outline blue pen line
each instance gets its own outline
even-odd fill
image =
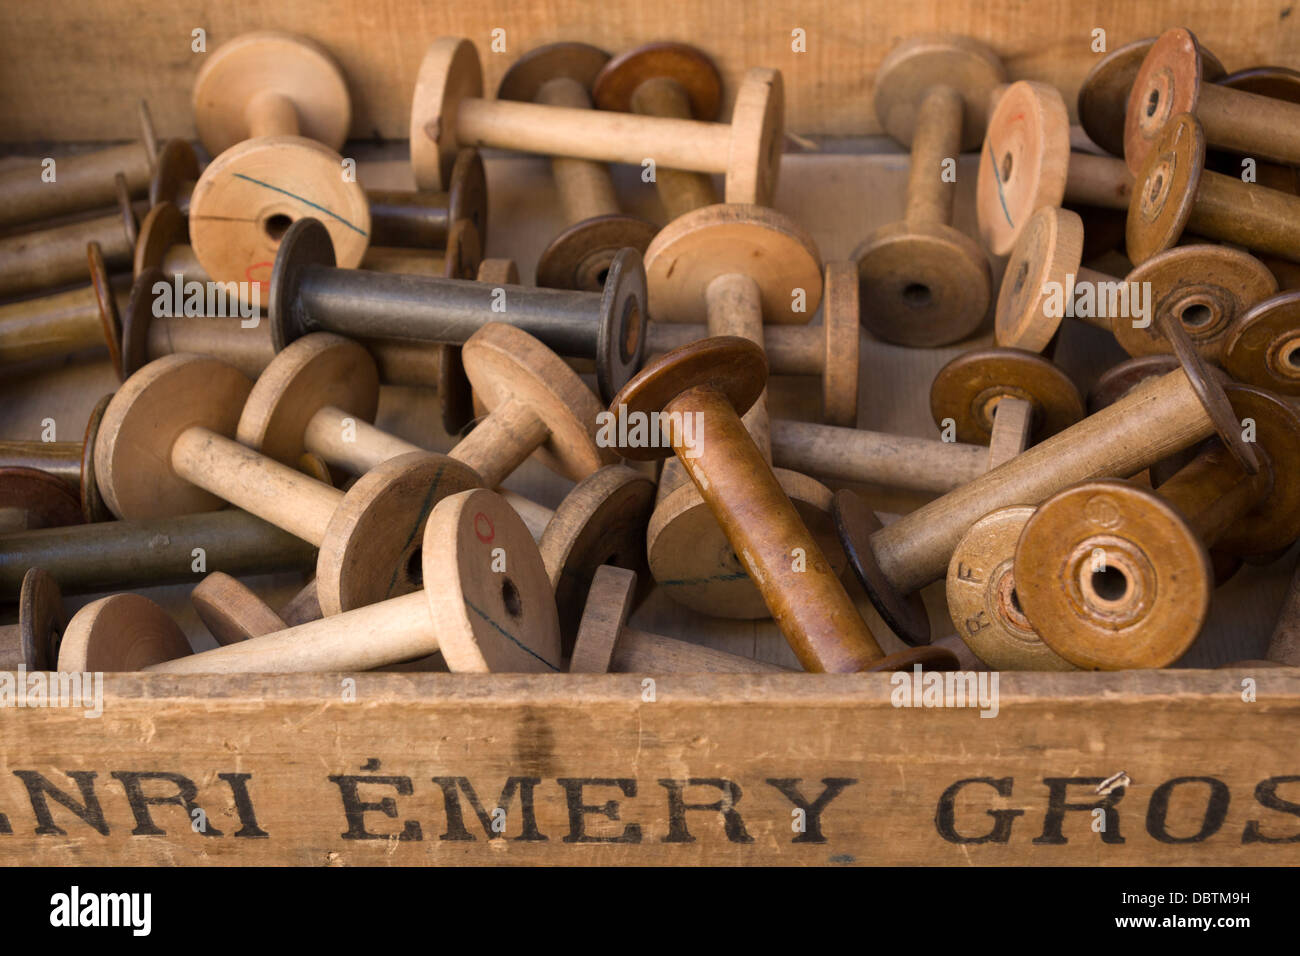
[[[483,611],[466,599],[465,605],[518,647],[534,658],[542,663],[552,670],[558,672],[560,669],[543,658],[518,640]]]
[[[290,197],[330,216],[361,235],[366,237],[367,233],[337,214],[327,208],[282,188],[253,178],[241,173],[233,173],[234,177],[247,181]]]
[[[403,545],[400,553],[404,553],[416,536],[421,531],[435,501],[434,496],[438,490],[441,477],[446,466],[445,463],[441,463],[433,478],[429,489],[421,505],[419,519],[413,524]],[[394,569],[388,592],[390,596],[396,585],[398,577],[402,570],[402,565]],[[437,500],[441,500],[440,496]]]
[[[988,150],[990,165],[992,169],[1001,206],[1008,225],[1014,228],[1015,225],[1010,216],[1005,200],[1002,184],[993,152],[990,142],[986,141],[986,149]]]

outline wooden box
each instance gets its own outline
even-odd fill
[[[217,677],[109,674],[100,717],[69,708],[0,707],[0,860],[7,864],[286,863],[316,865],[457,863],[1142,864],[1271,864],[1296,862],[1300,823],[1300,675],[1288,669],[1215,670],[1227,662],[1261,656],[1295,562],[1295,552],[1270,566],[1248,567],[1217,594],[1207,631],[1179,666],[1162,672],[998,675],[997,709],[903,707],[891,676],[478,676],[423,673]],[[129,136],[136,99],[148,96],[162,134],[192,136],[188,88],[201,57],[190,52],[193,30],[205,30],[209,49],[242,31],[274,27],[306,33],[337,55],[354,85],[353,147],[366,186],[411,187],[404,145],[372,142],[404,137],[411,85],[424,44],[440,34],[468,35],[486,53],[494,28],[506,30],[507,55],[485,56],[490,88],[513,57],[539,43],[579,38],[616,51],[653,38],[701,42],[718,60],[729,86],[747,65],[780,67],[786,79],[789,146],[776,205],[811,229],[825,260],[842,259],[875,227],[900,216],[907,157],[880,137],[870,106],[872,72],[896,37],[937,28],[980,36],[1004,54],[1011,75],[1055,82],[1070,100],[1092,61],[1092,30],[1105,29],[1110,48],[1179,23],[1193,27],[1231,69],[1269,62],[1300,68],[1300,29],[1288,3],[1018,3],[680,2],[649,9],[627,0],[602,4],[597,18],[584,3],[431,5],[409,0],[225,4],[60,1],[0,8],[0,140],[26,155]],[[912,352],[864,339],[859,427],[935,437],[926,396],[935,371],[960,350],[992,341],[989,330],[956,348]],[[102,355],[85,355],[58,366],[7,374],[0,384],[0,435],[36,439],[47,416],[71,435],[115,379]],[[514,256],[526,276],[561,219],[545,162],[534,158],[490,157],[491,256]],[[794,659],[771,623],[703,620],[655,593],[633,620],[639,626],[784,664]],[[1083,389],[1121,354],[1092,328],[1068,331],[1057,356]],[[379,424],[408,438],[427,437],[435,397],[418,390],[385,389]],[[199,648],[212,644],[188,605],[188,585],[140,589],[176,615]],[[818,391],[807,379],[773,382],[775,412],[811,419]],[[553,506],[566,484],[530,462],[506,483]],[[624,207],[662,219],[653,190],[625,169],[616,178]],[[972,232],[973,156],[960,165],[958,225]],[[865,488],[877,511],[903,513],[922,497]],[[281,574],[248,581],[271,600],[289,596],[302,579]],[[937,633],[951,633],[941,585],[925,592]],[[891,651],[900,647],[851,582],[869,623]],[[69,612],[99,595],[69,597]]]

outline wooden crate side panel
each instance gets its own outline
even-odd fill
[[[581,864],[1288,864],[1300,861],[1300,674],[1261,671],[1039,676],[1002,675],[997,717],[981,718],[976,709],[895,708],[889,676],[657,678],[651,702],[642,677],[470,678],[448,675],[335,675],[221,678],[114,675],[108,679],[102,717],[90,719],[75,710],[0,709],[0,863]],[[1129,782],[1098,796],[1098,783],[1123,773]],[[1245,677],[1256,681],[1253,703],[1241,696]]]
[[[782,70],[786,83],[788,128],[803,134],[856,135],[878,131],[870,100],[874,71],[898,37],[939,29],[988,41],[1005,60],[1011,77],[1046,81],[1061,88],[1071,106],[1079,84],[1099,54],[1092,52],[1093,30],[1105,29],[1109,49],[1179,24],[1191,27],[1231,70],[1268,63],[1300,68],[1300,24],[1290,0],[1145,0],[1074,0],[1029,4],[1007,0],[926,0],[905,4],[848,0],[787,0],[641,3],[636,0],[611,0],[596,7],[579,0],[522,5],[511,0],[485,0],[472,4],[436,4],[413,0],[290,0],[281,3],[124,0],[54,0],[43,3],[7,3],[0,12],[0,141],[123,139],[135,130],[135,102],[148,97],[163,135],[193,135],[189,91],[204,54],[191,52],[193,30],[204,29],[208,52],[239,33],[266,28],[298,32],[322,42],[341,62],[353,90],[353,137],[406,138],[411,94],[421,55],[432,38],[452,33],[473,39],[484,57],[487,90],[492,91],[512,60],[540,43],[581,39],[616,53],[650,40],[671,39],[703,45],[719,62],[730,100],[745,69],[758,65]],[[491,53],[493,30],[504,30],[504,52]]]

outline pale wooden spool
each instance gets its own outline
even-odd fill
[[[319,547],[317,570],[322,608],[329,615],[417,589],[419,581],[415,555],[430,489],[478,487],[478,475],[443,456],[424,454],[401,456],[370,471],[345,494],[230,439],[252,384],[232,366],[212,358],[180,354],[158,359],[131,377],[108,405],[96,444],[95,470],[105,501],[118,517],[157,517],[212,510],[225,500]]]
[[[280,238],[293,222],[305,216],[319,217],[330,233],[340,267],[358,266],[369,243],[370,208],[362,186],[346,177],[342,159],[336,151],[346,137],[352,115],[344,75],[330,55],[314,41],[275,31],[243,34],[210,54],[195,80],[193,100],[199,137],[215,158],[200,175],[191,195],[189,217],[193,250],[209,275],[220,281],[267,282]]]
[[[411,120],[412,163],[419,188],[440,189],[447,179],[456,153],[463,145],[493,147],[547,155],[638,165],[650,158],[659,167],[726,174],[726,202],[768,203],[775,188],[782,146],[783,104],[781,76],[776,70],[751,69],[742,84],[756,87],[756,94],[743,100],[754,107],[750,114],[733,113],[731,124],[705,122],[484,99],[482,70],[476,48],[467,40],[446,36],[435,41],[426,52],[417,77]]]
[[[450,670],[469,672],[558,672],[561,668],[560,636],[554,601],[541,558],[523,522],[499,496],[479,488],[445,498],[434,507],[423,534],[424,589],[345,613],[195,654],[153,640],[136,642],[139,626],[116,614],[115,597],[88,605],[70,622],[60,657],[60,669],[85,669],[84,662],[100,670],[140,669],[173,673],[279,673],[366,670],[441,653]],[[508,572],[492,571],[497,550],[504,548],[509,556]],[[150,619],[147,610],[134,620]]]

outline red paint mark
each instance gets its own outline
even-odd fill
[[[274,264],[272,260],[249,265],[245,271],[246,280],[259,285],[263,282],[270,280]],[[265,270],[265,274],[264,278],[255,278],[253,274],[255,270]]]
[[[475,514],[473,521],[475,534],[481,542],[488,543],[494,539],[495,535],[494,525],[490,518],[483,512],[479,512]],[[481,528],[480,521],[486,524],[486,534]]]

